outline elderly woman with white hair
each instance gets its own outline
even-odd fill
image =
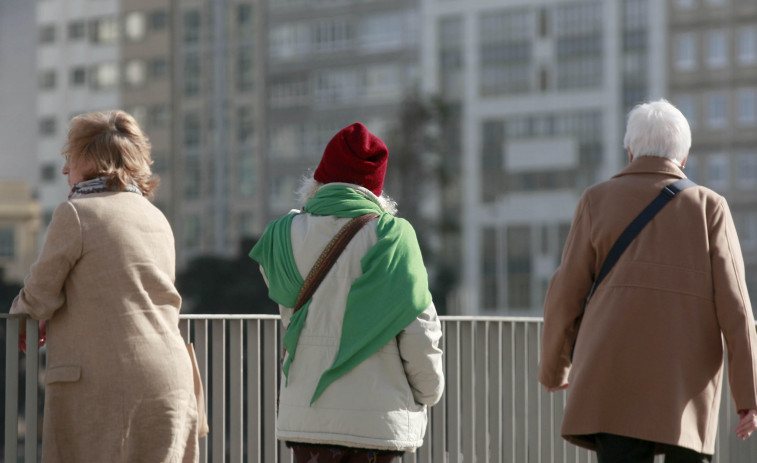
[[[723,371],[723,336],[727,346],[731,392],[741,420],[735,433],[744,440],[757,428],[757,335],[744,277],[744,265],[734,224],[725,198],[697,184],[681,191],[633,238],[598,286],[591,290],[610,251],[623,231],[664,188],[686,177],[683,172],[691,143],[691,133],[685,117],[666,100],[637,105],[629,114],[624,144],[628,151],[629,165],[611,179],[586,189],[579,202],[560,264],[547,291],[544,310],[545,320],[538,380],[550,391],[570,389],[561,432],[565,440],[596,451],[600,463],[652,462],[655,454],[665,453],[666,462],[709,462],[715,449]]]

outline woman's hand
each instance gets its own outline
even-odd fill
[[[26,320],[21,320],[19,324],[19,348],[22,352],[26,353]],[[43,319],[38,322],[38,346],[41,347],[45,345],[46,341],[46,323]]]
[[[569,383],[565,382],[564,384],[555,387],[545,386],[546,391],[549,392],[556,392],[567,389],[569,387]]]
[[[751,409],[749,410],[741,410],[738,412],[740,418],[739,423],[735,431],[736,435],[743,440],[747,439],[751,435],[753,431],[757,430],[757,409]]]

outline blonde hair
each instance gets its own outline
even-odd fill
[[[106,185],[112,189],[123,190],[129,185],[137,186],[146,197],[152,197],[159,181],[157,177],[153,176],[150,167],[153,162],[150,154],[151,144],[148,138],[142,131],[135,119],[129,114],[121,110],[86,113],[75,117],[71,121],[65,148],[75,163],[78,158],[89,160],[94,167],[94,172],[90,172],[91,178],[102,176],[106,177]]]

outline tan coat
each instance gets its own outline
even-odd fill
[[[680,446],[713,455],[721,392],[723,348],[721,333],[728,347],[729,375],[735,409],[757,409],[757,336],[744,278],[744,266],[734,225],[725,199],[701,185],[683,191],[664,207],[634,240],[599,287],[585,312],[577,340],[572,368],[568,353],[575,338],[574,321],[580,314],[593,279],[616,238],[665,185],[685,176],[677,166],[663,158],[639,157],[612,179],[589,188],[580,200],[559,268],[552,279],[545,301],[545,321],[539,379],[545,386],[559,386],[567,379],[570,384],[561,435],[575,444],[593,449],[593,440],[581,436],[605,432]]]
[[[133,193],[119,192],[94,194],[62,203],[55,211],[42,252],[11,308],[11,313],[28,313],[33,319],[48,320],[46,385],[43,433],[43,459],[44,463],[65,462],[198,462],[197,413],[193,390],[192,366],[178,328],[178,318],[181,299],[174,286],[175,264],[173,234],[163,214],[145,198]]]

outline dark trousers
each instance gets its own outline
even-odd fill
[[[291,448],[294,454],[294,459],[295,463],[392,463],[401,456],[403,452],[373,450],[329,445],[307,444],[303,444],[291,442],[287,442],[287,446]]]
[[[655,448],[660,447],[665,455],[665,463],[709,463],[712,459],[711,455],[702,454],[682,447],[666,444],[660,444],[653,442],[634,438],[604,433],[595,434],[596,450],[599,463],[652,463],[655,455]]]

